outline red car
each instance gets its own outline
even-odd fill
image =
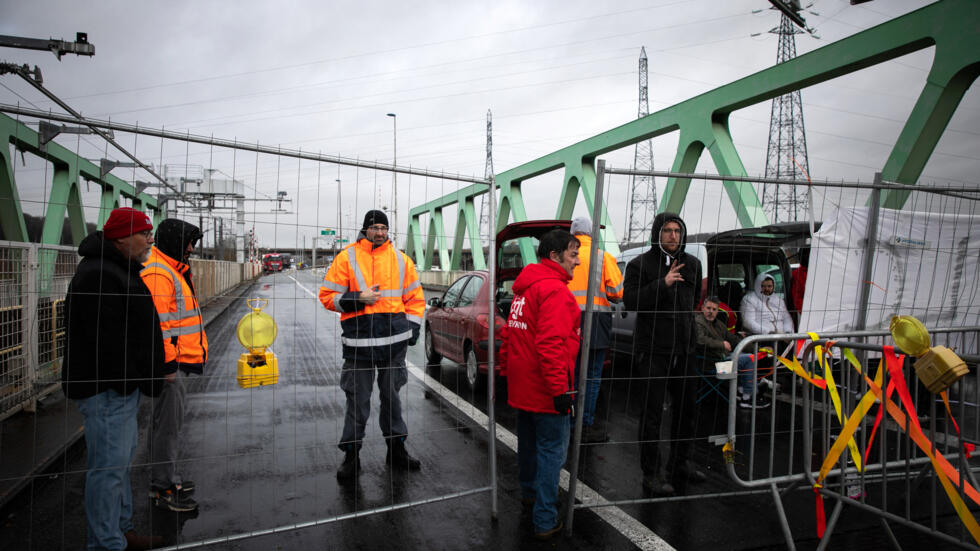
[[[430,298],[424,326],[424,345],[427,363],[437,366],[443,357],[461,364],[465,370],[465,384],[474,390],[487,373],[489,320],[490,316],[488,270],[468,272],[458,278],[441,297]],[[522,250],[532,256],[537,248],[537,237],[554,228],[569,229],[571,222],[567,220],[543,220],[513,223],[497,234],[497,282],[495,322],[496,346],[500,345],[499,331],[504,325],[513,297],[511,289],[513,282],[524,265]]]

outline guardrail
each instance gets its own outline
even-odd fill
[[[940,452],[948,463],[961,501],[976,484],[966,454],[962,453],[963,444],[974,445],[980,441],[980,391],[976,352],[980,335],[980,327],[931,329],[933,344],[956,347],[971,367],[972,372],[949,389],[950,415],[941,401],[916,382],[912,362],[907,357],[896,372],[883,368],[878,388],[886,395],[861,400],[873,390],[867,380],[876,377],[884,347],[891,343],[889,332],[871,331],[828,334],[813,342],[807,334],[755,335],[742,340],[732,354],[733,359],[745,353],[759,354],[761,345],[772,346],[782,359],[759,359],[753,363],[754,376],[760,373],[759,363],[777,362],[777,373],[783,373],[781,391],[763,413],[755,409],[740,412],[736,403],[736,382],[732,373],[729,384],[728,432],[716,442],[725,445],[730,479],[744,488],[770,488],[788,547],[793,548],[793,536],[780,498],[785,489],[807,484],[821,495],[836,500],[819,548],[824,548],[845,505],[855,507],[958,546],[978,548],[961,528],[946,532],[936,519],[953,508],[939,492],[935,460],[911,438],[911,426],[921,422],[933,454]],[[909,387],[905,426],[900,426],[888,413],[875,417],[883,403],[899,399],[886,388],[898,385],[898,373]],[[849,418],[855,415],[853,437],[844,430]],[[821,466],[835,446],[839,457]],[[886,522],[881,523],[887,535],[894,538]],[[838,443],[840,433],[845,432],[846,442]]]

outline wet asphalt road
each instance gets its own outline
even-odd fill
[[[489,486],[487,431],[463,412],[469,404],[486,413],[486,391],[466,392],[461,368],[445,359],[439,367],[425,367],[421,342],[409,352],[408,362],[416,367],[401,395],[410,435],[408,449],[423,462],[420,473],[392,473],[384,464],[385,448],[377,423],[378,401],[376,392],[362,457],[362,472],[355,485],[339,485],[334,475],[343,455],[336,447],[344,416],[344,396],[338,385],[340,366],[339,318],[314,300],[320,282],[310,271],[264,275],[248,295],[267,297],[280,331],[273,348],[280,361],[278,385],[244,390],[235,385],[235,363],[242,349],[234,335],[235,324],[248,310],[242,300],[207,328],[211,346],[207,375],[189,380],[182,473],[196,482],[200,509],[194,516],[179,515],[154,508],[145,496],[149,475],[145,443],[150,401],[141,403],[141,444],[134,466],[134,520],[138,530],[164,535],[169,543],[187,543],[337,517]],[[522,513],[516,476],[516,454],[500,442],[498,449],[499,515],[492,520],[488,492],[216,545],[220,549],[300,549],[304,548],[411,549],[632,549],[662,540],[679,549],[760,549],[785,547],[770,495],[624,506],[619,510],[630,521],[609,523],[589,509],[576,511],[574,535],[543,543],[531,539],[529,516]],[[83,497],[85,460],[83,452],[67,456],[61,473],[31,488],[6,508],[0,535],[0,549],[82,549],[85,536]],[[635,438],[642,397],[636,385],[629,384],[629,363],[619,359],[603,385],[599,414],[612,436],[612,443],[583,447],[580,479],[608,500],[643,498]],[[852,512],[838,526],[834,548],[885,549],[874,519]],[[812,492],[799,490],[784,496],[799,549],[815,548]],[[705,467],[710,480],[687,490],[691,493],[729,492],[735,489],[725,473],[720,449],[701,440],[695,448],[695,460]],[[724,432],[724,412],[717,401],[707,400],[700,406],[699,437]],[[498,385],[497,422],[513,433],[514,413],[506,404],[506,385]],[[931,545],[928,538],[900,531],[907,549]],[[627,537],[631,523],[657,535],[648,540]],[[448,399],[437,391],[441,386],[450,392]]]

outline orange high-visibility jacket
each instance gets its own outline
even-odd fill
[[[142,278],[152,297],[158,313],[163,334],[165,356],[168,372],[174,372],[178,367],[188,372],[202,373],[208,350],[208,343],[198,302],[191,286],[185,278],[189,266],[168,256],[154,246],[141,274]]]
[[[425,308],[425,300],[414,262],[405,254],[395,249],[390,241],[376,248],[363,236],[355,243],[348,246],[338,254],[325,275],[323,285],[319,291],[319,299],[326,308],[340,313],[345,359],[371,359],[373,347],[407,346],[407,342],[420,330]],[[377,285],[381,296],[374,304],[368,305],[358,300],[359,293]]]
[[[623,278],[614,257],[607,252],[603,251],[602,266],[599,283],[595,293],[593,302],[594,306],[593,310],[597,312],[612,312],[610,301],[621,301],[623,296]],[[585,310],[586,305],[591,248],[592,241],[589,235],[575,235],[580,242],[579,253],[580,265],[575,267],[572,279],[568,284],[568,288],[572,293],[581,311]]]

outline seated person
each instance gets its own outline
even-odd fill
[[[793,323],[783,298],[774,294],[775,281],[772,275],[764,273],[759,275],[756,279],[753,292],[746,295],[742,300],[741,307],[743,318],[743,329],[752,334],[793,333],[794,329]]]
[[[715,296],[710,296],[703,301],[702,308],[702,315],[695,315],[696,340],[697,344],[696,353],[704,356],[706,362],[722,361],[729,358],[733,349],[742,338],[728,331],[725,321],[718,317],[720,300]],[[753,394],[756,390],[757,385],[754,375],[753,361],[751,354],[740,354],[737,360],[738,376],[738,403],[741,408],[766,407],[770,404],[769,400],[760,395],[753,401]]]

